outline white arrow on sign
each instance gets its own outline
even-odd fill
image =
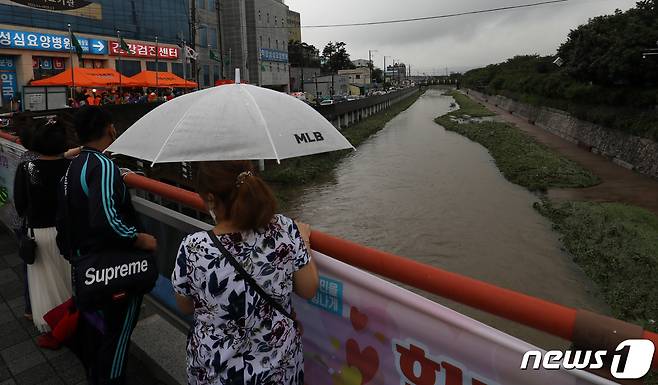
[[[99,51],[102,51],[104,48],[104,44],[100,41],[98,41],[92,45],[95,48]]]

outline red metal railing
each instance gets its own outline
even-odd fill
[[[405,258],[331,236],[314,230],[311,237],[313,249],[343,262],[443,297],[562,338],[573,342],[577,310],[470,278]],[[204,203],[198,194],[135,174],[130,174],[125,177],[126,183],[132,187],[144,190],[201,211],[207,210]],[[651,340],[658,348],[658,334],[644,330],[642,338]],[[654,370],[658,370],[658,354],[655,354],[652,366]]]
[[[311,242],[315,250],[351,265],[434,294],[545,332],[573,342],[578,310],[496,286],[405,258],[334,237],[314,230],[311,236]],[[198,194],[136,174],[127,174],[125,180],[129,186],[150,192],[164,198],[204,212],[206,207]],[[658,334],[644,330],[641,337],[650,340],[658,347]],[[19,142],[15,136],[0,132],[0,137],[15,142]],[[652,368],[658,371],[658,354],[654,354]]]

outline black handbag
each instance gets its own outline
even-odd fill
[[[293,322],[293,326],[300,332],[301,332],[300,326],[294,315],[289,312],[277,301],[263,289],[258,284],[255,280],[234,257],[220,242],[213,230],[209,230],[207,233],[212,241],[216,248],[218,248],[223,257],[231,264],[241,278],[264,299],[274,308]]]
[[[152,290],[159,275],[153,255],[149,252],[132,248],[123,250],[108,250],[88,253],[71,259],[72,269],[72,283],[77,306],[83,309],[90,309],[97,308],[110,302],[117,301],[133,295],[144,295]]]
[[[77,306],[81,309],[88,310],[97,309],[108,303],[119,301],[130,296],[147,294],[152,290],[159,275],[154,255],[149,252],[135,248],[102,250],[76,255],[71,240],[71,219],[69,213],[70,202],[68,184],[69,167],[65,175],[64,184],[65,204],[64,213],[68,227],[66,237],[68,243],[69,257],[71,267],[73,294]]]
[[[25,264],[32,265],[35,261],[37,244],[35,240],[34,234],[34,230],[28,226],[26,217],[23,222],[19,236],[19,248],[18,252],[19,256]]]
[[[32,206],[32,202],[30,190],[29,173],[27,166],[29,162],[21,163],[20,167],[23,167],[26,175],[25,184],[26,191],[28,198],[28,206],[26,215],[23,219],[20,231],[18,235],[19,248],[18,252],[19,256],[25,264],[32,265],[35,261],[37,244],[35,240],[34,231],[29,225],[29,221],[28,219],[32,212],[31,208]]]

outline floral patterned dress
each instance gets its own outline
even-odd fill
[[[178,293],[192,298],[195,306],[193,327],[189,334],[187,347],[188,363],[187,367],[189,384],[240,384],[303,384],[303,358],[301,337],[294,328],[292,321],[271,306],[243,280],[237,277],[236,271],[213,244],[207,233],[199,232],[182,239],[172,277],[173,288]],[[264,290],[290,311],[293,286],[292,274],[306,265],[310,258],[298,229],[293,220],[281,215],[276,215],[267,227],[259,230],[219,235],[218,239]]]

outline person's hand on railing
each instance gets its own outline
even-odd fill
[[[155,237],[149,234],[145,233],[138,233],[135,241],[134,246],[139,249],[152,252],[155,252],[157,248],[157,241]]]

